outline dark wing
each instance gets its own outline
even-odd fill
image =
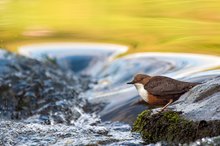
[[[177,94],[182,94],[186,92],[190,89],[196,85],[197,85],[196,83],[192,83],[179,81],[171,78],[160,76],[154,76],[156,77],[152,77],[149,81],[144,87],[147,91],[153,95],[162,96],[167,96]]]

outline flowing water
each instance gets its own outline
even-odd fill
[[[214,56],[193,54],[175,53],[144,53],[132,54],[121,57],[116,57],[127,51],[127,47],[118,45],[106,44],[80,43],[54,43],[50,44],[43,44],[24,46],[19,48],[18,53],[41,61],[49,60],[56,63],[64,72],[63,76],[67,76],[70,69],[76,76],[76,78],[90,78],[89,88],[78,95],[75,100],[61,99],[55,102],[55,107],[67,108],[73,115],[68,115],[71,120],[67,122],[65,110],[58,110],[55,112],[49,112],[47,119],[51,122],[47,125],[38,119],[45,118],[37,114],[16,121],[5,119],[0,121],[0,145],[91,145],[143,145],[140,135],[131,132],[131,127],[133,122],[138,114],[149,107],[142,105],[136,104],[139,98],[135,88],[128,85],[125,83],[131,80],[134,74],[140,73],[144,73],[152,75],[165,75],[174,78],[187,81],[197,81],[204,82],[220,75],[220,70],[214,68],[220,67],[220,57]],[[190,145],[220,144],[218,136],[215,138],[204,138],[193,143]],[[0,57],[5,55],[3,50]],[[63,84],[69,86],[75,86],[71,84]],[[83,106],[88,106],[88,109],[84,109]],[[75,84],[81,84],[79,81]],[[60,117],[58,121],[56,117]],[[156,144],[161,146],[161,143]]]

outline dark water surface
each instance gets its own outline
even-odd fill
[[[118,45],[106,44],[78,43],[55,43],[51,44],[32,45],[20,47],[19,54],[42,61],[49,60],[54,63],[58,64],[61,69],[65,71],[73,71],[77,78],[89,77],[91,81],[89,85],[90,89],[80,94],[77,98],[82,98],[83,100],[72,101],[67,99],[56,101],[57,105],[62,104],[70,109],[74,115],[77,113],[77,118],[73,118],[70,122],[62,122],[58,123],[55,119],[48,125],[42,124],[35,120],[40,115],[34,115],[19,121],[1,120],[0,132],[2,144],[7,145],[58,145],[87,145],[91,144],[112,145],[141,145],[142,141],[139,135],[131,132],[131,126],[137,115],[145,109],[152,108],[145,105],[136,104],[139,98],[135,88],[128,85],[125,83],[131,80],[134,74],[140,73],[144,73],[152,75],[165,75],[174,78],[186,81],[197,81],[204,82],[220,75],[220,70],[210,70],[220,66],[220,57],[215,56],[179,53],[143,53],[133,54],[117,58],[116,56],[127,51],[127,47]],[[192,145],[207,144],[218,144],[219,138],[205,138],[192,144]],[[92,112],[84,109],[81,105],[87,105],[86,101],[99,106],[94,107],[90,107]],[[57,115],[63,115],[65,121],[65,113],[63,111],[52,113],[50,118]],[[7,67],[4,62],[0,62],[1,67]],[[0,57],[4,57],[4,51],[2,51]],[[73,84],[67,84],[68,87]]]

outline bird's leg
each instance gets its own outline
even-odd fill
[[[168,106],[173,102],[173,99],[170,99],[168,103],[160,110],[160,112],[164,111],[167,107]]]

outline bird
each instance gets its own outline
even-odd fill
[[[151,76],[143,74],[137,74],[132,81],[127,83],[128,84],[133,84],[136,88],[139,94],[145,102],[146,102],[150,105],[159,106],[163,106],[161,109],[161,111],[163,111],[172,103],[180,98],[180,96],[188,91],[192,88],[201,83],[187,82],[177,80],[164,76]]]

